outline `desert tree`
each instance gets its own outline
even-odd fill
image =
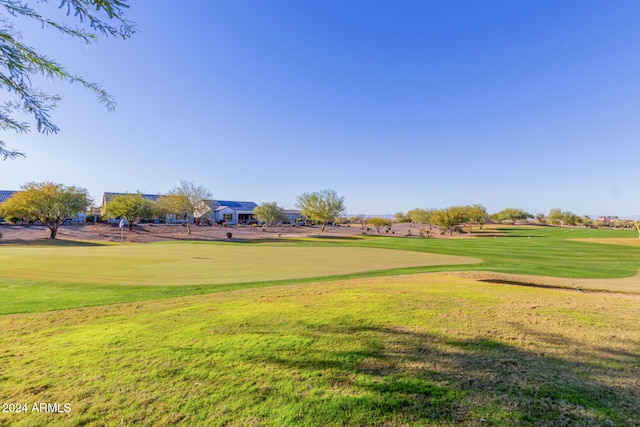
[[[210,200],[213,194],[206,188],[188,181],[181,181],[180,185],[171,190],[165,195],[159,198],[158,202],[158,208],[159,212],[180,215],[186,217],[187,233],[191,235],[191,222],[197,217],[204,215],[211,210]]]
[[[564,218],[564,214],[560,208],[551,208],[547,217],[547,222],[553,225],[558,225],[562,226],[563,224]]]
[[[379,234],[383,228],[387,228],[387,230],[390,230],[392,226],[392,220],[386,218],[378,217],[371,217],[366,220],[367,224],[372,226],[375,227],[377,233]]]
[[[411,219],[408,214],[403,213],[405,212],[399,211],[394,214],[394,221],[397,223],[410,223],[411,221]]]
[[[254,214],[256,218],[262,223],[262,230],[264,231],[270,226],[274,224],[283,222],[287,220],[287,216],[284,209],[276,204],[278,202],[266,202],[261,204],[254,208]]]
[[[537,224],[546,224],[547,222],[547,218],[544,213],[537,213],[535,216],[535,220]]]
[[[429,230],[431,230],[434,224],[433,219],[433,215],[435,211],[432,209],[423,209],[417,208],[407,212],[407,216],[409,217],[412,222],[423,225],[427,225]]]
[[[621,219],[617,217],[614,217],[610,223],[612,224],[614,228],[633,228],[634,226],[631,222],[630,220]]]
[[[50,229],[50,239],[55,239],[59,228],[65,218],[74,217],[87,210],[91,203],[87,190],[74,186],[66,186],[58,183],[48,182],[38,183],[32,182],[21,186],[21,190],[12,195],[7,201],[0,206],[0,215],[39,221]]]
[[[570,211],[563,211],[558,208],[554,208],[550,210],[547,218],[550,224],[564,226],[562,225],[575,226],[584,222],[583,218]]]
[[[131,231],[136,220],[143,219],[149,219],[154,215],[155,209],[155,203],[151,200],[143,198],[141,194],[122,194],[114,197],[106,203],[103,213],[105,217],[113,219],[119,218],[123,218],[127,220],[129,229]]]
[[[366,224],[366,216],[363,214],[357,214],[359,215],[352,216],[349,218],[349,222],[355,224],[360,224],[361,228],[364,229]]]
[[[582,218],[574,213],[570,211],[565,211],[567,212],[563,212],[563,223],[570,226],[577,226],[577,225],[582,223]]]
[[[515,208],[506,208],[497,213],[497,219],[503,222],[507,221],[513,224],[520,221],[525,221],[529,218],[534,218],[531,214],[521,209]]]
[[[471,232],[471,224],[477,224],[481,230],[484,225],[490,220],[490,216],[487,212],[485,207],[479,204],[475,204],[463,207],[466,209],[470,228]]]
[[[434,210],[432,221],[443,229],[443,232],[448,231],[451,236],[454,231],[462,228],[463,225],[469,221],[468,210],[466,206],[454,206],[443,209]]]
[[[344,215],[343,215],[335,218],[334,223],[340,225],[348,225],[351,223],[350,218]]]
[[[98,99],[110,111],[116,107],[112,97],[100,86],[66,70],[62,65],[29,45],[24,39],[23,33],[16,28],[15,23],[23,18],[35,21],[41,28],[56,31],[88,45],[98,40],[98,35],[118,37],[124,39],[129,38],[136,30],[134,25],[124,18],[124,10],[128,8],[127,0],[57,0],[61,14],[73,19],[81,25],[69,25],[58,19],[45,16],[40,11],[49,0],[35,1],[36,7],[32,7],[22,0],[0,0],[0,87],[8,92],[8,96],[0,105],[0,130],[27,133],[32,127],[20,118],[24,116],[33,117],[37,131],[44,134],[55,134],[60,130],[51,120],[50,114],[62,97],[56,94],[50,94],[37,87],[37,80],[58,80],[81,85],[95,93]],[[0,140],[0,155],[3,159],[14,158],[25,155],[14,149],[7,149],[5,143]]]
[[[310,193],[304,193],[297,197],[296,205],[304,216],[308,219],[316,221],[322,224],[321,230],[324,231],[327,223],[334,221],[338,217],[342,215],[345,211],[344,198],[340,196],[333,190],[329,189]]]

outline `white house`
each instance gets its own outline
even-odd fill
[[[253,212],[257,205],[256,203],[244,201],[225,201],[217,200],[212,202],[212,206],[214,213],[214,221],[218,223],[224,222],[229,225],[240,224],[248,224],[254,221],[255,217]]]
[[[233,201],[211,200],[199,207],[195,213],[195,218],[199,220],[209,221],[221,223],[224,222],[229,225],[242,224],[247,224],[254,221],[254,216],[253,211],[257,204],[253,202],[243,201]],[[128,193],[121,193],[109,192],[103,194],[103,207],[115,196],[123,195]],[[163,195],[151,194],[140,194],[144,198],[156,202]],[[170,223],[178,222],[174,214],[165,218],[165,222]]]
[[[290,224],[294,224],[299,225],[304,224],[306,219],[305,218],[301,213],[299,210],[285,210],[285,214],[288,218],[287,222]]]

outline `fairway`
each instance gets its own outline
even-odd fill
[[[104,245],[69,247],[40,247],[16,246],[2,250],[0,254],[0,275],[5,278],[119,285],[156,285],[161,286],[238,283],[341,275],[368,271],[412,267],[481,263],[479,258],[410,251],[356,247],[283,246],[262,244],[161,243],[140,245]]]

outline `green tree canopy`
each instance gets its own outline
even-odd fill
[[[469,221],[469,216],[467,206],[453,206],[445,209],[440,209],[433,212],[432,219],[433,222],[447,231],[452,235],[456,228],[460,227],[464,224]]]
[[[168,192],[166,196],[162,196],[158,201],[158,208],[159,212],[180,215],[186,217],[187,233],[191,235],[191,229],[190,224],[195,217],[200,217],[207,214],[211,209],[209,201],[212,197],[211,192],[203,186],[199,186],[187,181],[181,181],[181,184]]]
[[[87,210],[90,205],[91,200],[86,189],[73,186],[68,187],[61,184],[49,182],[29,183],[21,186],[21,190],[15,194],[0,206],[0,216],[23,218],[40,221],[50,229],[50,238],[55,239],[60,225],[65,218],[74,217]]]
[[[384,228],[386,228],[390,230],[392,226],[392,222],[390,219],[379,217],[371,217],[366,220],[368,224],[376,228],[376,232],[379,233]]]
[[[469,222],[474,223],[478,225],[481,230],[486,222],[487,223],[490,219],[490,215],[487,212],[485,207],[479,204],[473,204],[475,205],[465,206],[467,212],[468,220]]]
[[[48,94],[35,86],[40,78],[77,83],[94,92],[109,111],[114,109],[115,103],[111,96],[98,85],[68,71],[59,63],[31,47],[23,39],[22,33],[15,27],[14,22],[19,18],[26,18],[35,21],[44,29],[51,29],[89,45],[98,39],[98,34],[126,39],[135,32],[135,26],[124,18],[124,10],[129,7],[126,0],[57,0],[61,13],[74,18],[82,26],[71,26],[60,21],[43,15],[35,8],[20,0],[0,0],[0,61],[0,87],[10,94],[0,106],[0,129],[24,133],[30,131],[29,124],[21,120],[21,115],[31,116],[35,121],[37,131],[44,134],[57,133],[60,129],[51,121],[50,113],[61,99],[59,95]],[[0,140],[0,157],[6,159],[25,155],[15,150],[6,148],[6,144]],[[48,0],[32,2],[42,7]]]
[[[366,221],[366,216],[363,214],[357,214],[359,215],[352,216],[349,218],[349,222],[355,224],[360,224],[362,229],[366,228],[365,227]]]
[[[582,218],[570,211],[565,211],[567,212],[563,212],[563,223],[570,226],[575,226],[581,223],[582,223]]]
[[[304,193],[298,197],[296,205],[307,219],[316,221],[322,224],[321,230],[324,231],[327,223],[334,221],[338,217],[345,211],[344,198],[340,196],[333,190],[328,189],[322,191],[310,193]]]
[[[433,217],[435,211],[432,209],[423,209],[417,208],[407,212],[407,216],[409,217],[411,221],[419,224],[428,225],[430,230],[434,224]]]
[[[583,218],[570,211],[563,211],[558,208],[551,209],[547,218],[548,222],[553,225],[564,225],[575,226],[585,222]],[[589,223],[593,222],[589,219]]]
[[[114,219],[119,218],[125,218],[128,222],[129,230],[132,230],[134,222],[139,219],[148,219],[153,216],[155,209],[155,203],[148,199],[143,198],[141,194],[124,194],[113,197],[104,207],[104,216]]]
[[[258,220],[263,223],[262,230],[264,231],[269,226],[277,223],[286,221],[287,217],[283,208],[278,206],[276,202],[266,202],[254,208],[254,214]]]
[[[563,219],[564,219],[564,215],[560,208],[552,208],[547,216],[547,220],[549,224],[556,225],[562,225]]]
[[[529,218],[534,218],[531,214],[521,209],[515,208],[507,208],[497,213],[497,217],[499,221],[508,221],[514,224],[520,221],[525,221]]]
[[[409,215],[404,213],[400,211],[394,214],[394,221],[397,223],[410,223],[411,221],[411,219]]]

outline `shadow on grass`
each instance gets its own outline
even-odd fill
[[[59,247],[81,247],[104,246],[109,245],[102,242],[90,241],[81,241],[58,239],[42,238],[44,239],[32,240],[8,239],[0,240],[0,246],[4,245],[29,246]]]
[[[540,354],[487,338],[460,339],[396,328],[360,327],[309,326],[309,336],[363,342],[361,350],[314,352],[311,347],[306,351],[283,352],[275,351],[269,356],[244,356],[245,361],[262,365],[271,365],[285,372],[295,372],[308,389],[322,390],[308,393],[300,406],[298,423],[307,424],[312,420],[319,420],[326,425],[475,425],[549,426],[564,425],[597,426],[607,425],[632,426],[640,417],[640,393],[633,383],[640,370],[640,356],[603,347],[584,349],[594,353],[575,360],[557,356]],[[538,336],[544,340],[567,342],[567,337]],[[295,400],[295,396],[288,396],[287,400]]]
[[[288,237],[284,235],[281,237],[272,237],[264,236],[266,237],[246,238],[241,237],[237,239],[235,237],[229,240],[238,243],[245,243],[249,244],[258,243],[291,243],[293,242],[303,244],[310,244],[322,242],[332,242],[359,241],[364,239],[358,236],[330,236],[310,235],[303,237]]]

